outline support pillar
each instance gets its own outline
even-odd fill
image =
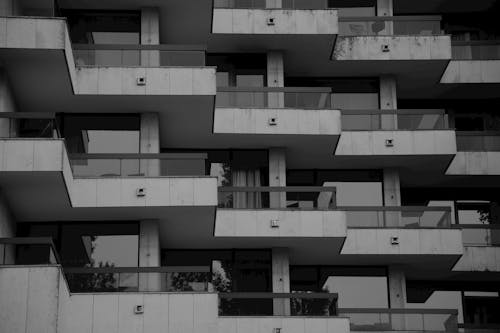
[[[289,293],[290,291],[289,257],[289,252],[287,248],[272,248],[272,289],[273,293]],[[273,311],[274,315],[289,316],[290,314],[290,300],[285,298],[286,299],[273,299]]]
[[[390,303],[390,308],[405,308],[406,296],[406,289],[405,274],[403,270],[399,267],[395,266],[390,266],[388,270],[389,299]],[[406,330],[406,322],[407,318],[400,314],[392,314],[390,320],[393,330]]]
[[[397,110],[396,78],[393,75],[384,75],[380,77],[380,92],[379,96],[380,104],[380,108],[383,110]],[[397,129],[397,116],[392,114],[381,114],[381,128],[384,130],[393,130]]]
[[[139,247],[139,267],[157,267],[161,266],[160,244],[159,235],[159,220],[144,220],[140,222]],[[139,273],[139,291],[161,291],[161,273]]]
[[[4,69],[0,69],[0,112],[16,112],[17,110],[16,106],[8,78]],[[17,121],[14,119],[0,118],[0,133],[1,137],[17,137]]]
[[[267,87],[284,87],[284,68],[283,53],[277,51],[267,52]],[[268,106],[271,108],[284,108],[284,93],[274,92],[272,93],[268,93]]]
[[[400,182],[399,173],[398,169],[383,169],[383,184],[384,206],[401,206]],[[389,211],[385,213],[385,227],[397,227],[401,226],[401,212],[397,211]]]
[[[140,121],[140,153],[145,153],[158,154],[160,151],[159,126],[159,117],[157,113],[142,113]],[[160,176],[160,160],[156,159],[146,159],[140,161],[140,172],[149,177]]]
[[[393,0],[377,0],[377,16],[393,16]],[[380,35],[392,35],[394,32],[393,22],[386,21],[385,24],[385,29],[379,32]]]
[[[141,9],[141,30],[140,43],[143,45],[160,45],[159,32],[159,8],[151,7],[146,7]],[[159,50],[142,50],[141,53],[141,66],[145,66],[154,67],[160,66],[160,54]]]
[[[286,153],[285,148],[269,148],[269,186],[286,186]],[[286,208],[286,192],[270,192],[270,208]]]

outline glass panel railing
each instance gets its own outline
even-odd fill
[[[214,0],[213,2],[214,8],[223,8],[246,9],[266,9],[266,0]],[[319,1],[303,0],[282,0],[280,8],[268,8],[272,9],[327,9],[327,2],[323,0]]]
[[[225,208],[252,209],[262,209],[271,208],[282,209],[286,208],[291,209],[331,209],[335,208],[336,202],[336,187],[318,186],[305,187],[289,186],[286,187],[219,187],[218,192],[218,208]]]
[[[337,301],[338,295],[334,293],[277,293],[255,292],[236,292],[232,293],[219,293],[219,316],[271,316],[275,315],[304,316],[337,316]]]
[[[441,16],[394,16],[390,17],[339,17],[339,36],[363,36],[386,35],[438,35],[442,34],[441,27]]]
[[[39,237],[17,237],[15,238],[0,238],[0,265],[48,265],[57,264],[60,262],[52,240],[51,238]]]
[[[385,207],[337,207],[338,210],[345,211],[346,215],[347,225],[350,228],[441,228],[451,228],[451,207],[391,207],[387,206]]]
[[[495,60],[500,59],[500,40],[486,40],[482,41],[478,40],[472,41],[452,41],[452,60]]]
[[[458,132],[457,130],[456,134],[457,150],[460,151],[500,151],[500,132]]]
[[[338,312],[340,316],[345,316],[349,317],[351,331],[402,331],[425,332],[458,332],[457,316],[458,310],[442,310],[420,309],[351,309],[339,308]]]
[[[227,87],[217,89],[216,103],[216,107],[254,108],[288,108],[311,109],[332,109],[331,96],[331,89],[290,87],[278,88],[263,87],[259,88]]]
[[[500,246],[500,224],[496,225],[473,225],[459,224],[454,226],[456,226],[462,229],[463,244],[469,246]]]
[[[73,171],[73,175],[77,177],[135,177],[176,176],[206,176],[205,166],[206,154],[70,154],[70,163]]]
[[[134,66],[147,67],[170,66],[205,66],[205,51],[202,47],[196,46],[168,45],[117,45],[95,44],[73,44],[73,53],[76,66],[110,66],[123,67]]]
[[[96,268],[64,268],[65,275],[71,292],[87,293],[102,292],[141,292],[145,291],[156,292],[213,292],[213,288],[211,285],[211,275],[209,267],[100,267]]]
[[[443,110],[432,110],[427,110],[342,110],[342,129],[348,131],[363,131],[386,130],[440,130],[449,129],[448,121],[448,117]]]
[[[35,112],[4,112],[0,114],[0,138],[58,138],[60,135],[55,117],[55,114],[51,113]]]

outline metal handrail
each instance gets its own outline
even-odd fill
[[[342,114],[351,115],[372,115],[383,114],[406,115],[425,115],[429,114],[434,115],[446,115],[446,111],[443,109],[364,109],[366,110],[360,109],[342,109],[341,112]]]
[[[70,267],[64,268],[64,272],[71,274],[112,273],[210,273],[210,268],[205,266],[161,266],[159,267]]]
[[[500,45],[500,40],[471,40],[467,41],[461,40],[452,40],[451,42],[452,46],[469,46],[496,45]]]
[[[465,229],[480,229],[495,230],[499,229],[500,231],[500,224],[454,224],[453,223],[452,228]]]
[[[172,160],[192,160],[207,159],[208,154],[204,153],[185,153],[187,154],[179,153],[119,153],[103,153],[101,154],[69,154],[69,159],[149,159]]]
[[[458,309],[433,309],[401,308],[339,308],[338,311],[339,314],[344,313],[373,313],[402,314],[443,314],[458,315]]]
[[[172,51],[195,51],[206,52],[207,48],[205,45],[195,45],[173,44],[159,44],[155,45],[135,44],[72,44],[72,48],[75,50],[149,50]]]
[[[0,118],[17,119],[55,119],[55,113],[49,112],[0,112]]]
[[[12,238],[0,238],[0,244],[19,245],[48,245],[53,253],[56,263],[60,264],[61,261],[59,256],[52,238],[50,237],[16,237]]]
[[[332,89],[328,87],[239,87],[241,86],[235,87],[227,86],[225,87],[217,87],[217,92],[264,92],[271,93],[269,92],[296,93],[332,93]]]
[[[456,131],[456,135],[459,136],[500,136],[500,131]]]
[[[299,292],[295,293],[283,293],[261,292],[224,292],[222,293],[218,293],[220,299],[265,299],[288,298],[315,299],[321,299],[338,300],[338,293],[309,293],[305,292],[303,293]]]
[[[336,187],[324,186],[275,186],[271,187],[267,186],[249,187],[236,187],[228,186],[226,187],[218,187],[218,192],[336,192]]]
[[[423,206],[372,206],[374,207],[366,206],[337,206],[335,210],[348,211],[392,211],[411,212],[420,211],[424,212],[429,211],[438,211],[451,212],[451,207],[445,206],[447,207],[431,206],[433,207]]]
[[[345,22],[374,21],[442,21],[442,15],[417,15],[415,16],[359,16],[339,17],[338,20],[340,22]]]

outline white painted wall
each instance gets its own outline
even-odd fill
[[[500,247],[486,246],[464,246],[464,251],[463,255],[457,263],[453,269],[453,271],[481,271],[500,272]]]
[[[297,134],[306,135],[340,135],[341,129],[341,113],[337,110],[315,110],[293,109],[263,109],[253,108],[249,109],[239,108],[216,108],[214,115],[214,133],[247,134],[260,134],[293,135]],[[277,118],[277,125],[269,125],[269,118]]]
[[[464,83],[500,83],[500,60],[454,60],[450,61],[442,77],[440,82],[445,84]]]
[[[338,33],[338,24],[337,11],[332,9],[322,10],[297,10],[275,9],[225,9],[215,8],[213,11],[213,20],[212,33],[217,34],[315,34],[329,34],[333,35]],[[274,18],[274,25],[267,24],[269,18]]]
[[[228,209],[217,209],[214,235],[217,237],[346,237],[346,219],[345,212],[340,211],[324,210],[311,211],[301,210],[274,210]],[[279,220],[279,228],[271,228],[270,220]]]
[[[397,228],[393,229],[385,228],[383,229],[348,229],[346,240],[342,249],[341,254],[352,254],[407,255],[459,255],[463,254],[462,234],[461,230],[455,229],[403,229]],[[391,245],[391,237],[399,237],[399,245]]]
[[[449,36],[351,36],[338,36],[333,53],[333,60],[446,60],[451,59],[451,41]],[[389,45],[390,52],[382,52],[382,45]]]
[[[491,151],[489,152],[457,152],[446,172],[447,175],[500,175],[500,152],[495,152]]]
[[[76,93],[84,95],[215,95],[216,91],[215,67],[101,67],[78,67],[76,71]],[[137,78],[144,77],[146,80],[146,84],[141,86],[137,84]]]
[[[423,130],[419,131],[343,131],[334,155],[430,155],[434,154],[439,155],[456,155],[456,139],[455,132],[451,130]],[[392,138],[394,147],[386,147],[385,141]]]
[[[282,332],[291,333],[347,333],[350,331],[349,326],[349,319],[340,317],[307,318],[279,317],[252,317],[248,318],[236,317],[223,317],[218,319],[218,333],[272,333],[274,328],[281,328]]]

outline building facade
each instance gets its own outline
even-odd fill
[[[153,333],[246,333],[455,332],[491,333],[500,331],[500,4],[493,0],[90,0],[0,0],[0,332],[11,333]]]

